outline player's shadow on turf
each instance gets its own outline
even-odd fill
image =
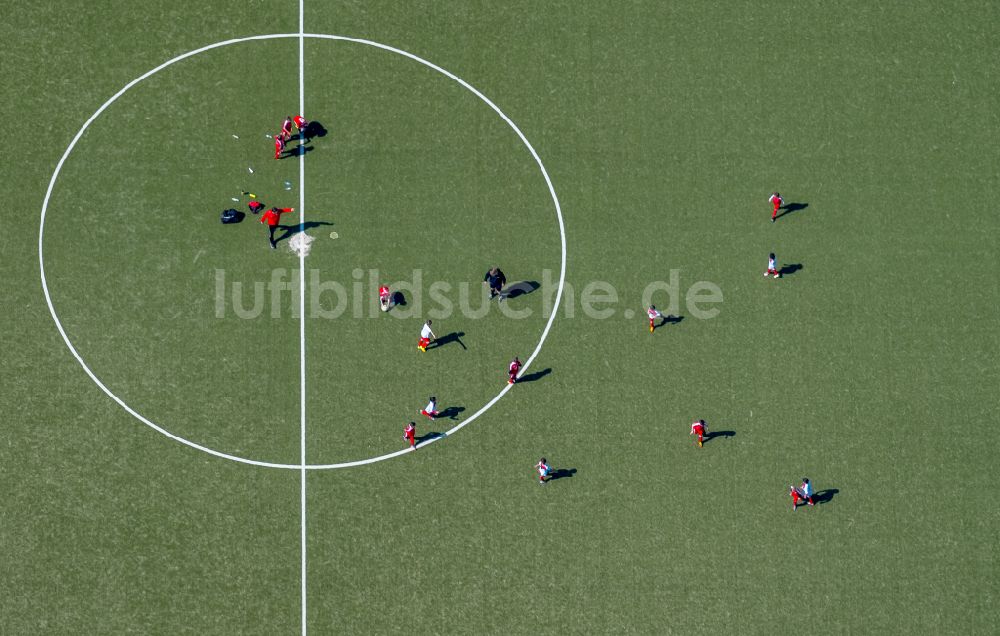
[[[813,498],[814,503],[819,504],[824,504],[830,502],[837,493],[839,493],[839,489],[826,489],[814,493]]]
[[[669,324],[675,324],[679,323],[683,321],[684,317],[679,315],[678,316],[670,315],[663,315],[659,323],[654,326],[654,330],[658,329],[665,326]]]
[[[321,123],[317,121],[312,121],[307,124],[305,129],[299,133],[298,139],[304,143],[309,141],[314,138],[319,137],[321,138],[326,136],[327,131]]]
[[[288,157],[296,157],[304,155],[314,149],[312,146],[306,145],[309,142],[303,142],[294,148],[290,149],[285,156]]]
[[[561,468],[550,472],[547,477],[547,481],[553,481],[559,479],[568,478],[573,477],[576,473],[578,469],[572,468]]]
[[[715,431],[709,432],[704,435],[703,443],[706,443],[716,438],[730,438],[735,436],[737,432],[729,430],[724,431]]]
[[[520,376],[517,380],[518,384],[537,381],[543,378],[548,375],[552,372],[552,368],[547,368],[540,371]]]
[[[791,275],[803,269],[803,264],[787,264],[781,267],[778,273],[783,277]]]
[[[464,332],[452,332],[442,337],[437,339],[427,346],[427,350],[442,347],[453,342],[457,342],[465,351],[467,348],[461,340],[461,337],[465,336]]]
[[[466,410],[465,407],[455,406],[450,406],[439,412],[435,419],[441,419],[446,418],[456,420],[459,414]]]
[[[310,221],[301,224],[281,226],[285,231],[285,232],[281,237],[276,239],[276,242],[289,239],[296,234],[314,228],[324,226],[330,226],[334,225],[333,223],[320,221]]]
[[[503,299],[512,299],[529,294],[538,289],[541,285],[536,281],[522,281],[509,286],[500,293]]]
[[[415,443],[419,444],[423,442],[439,438],[442,438],[446,436],[446,434],[442,432],[429,432],[425,434],[417,437],[415,437]]]
[[[392,294],[391,299],[391,306],[406,306],[407,302],[404,295],[401,291],[397,291]]]
[[[808,207],[808,203],[800,202],[802,203],[797,202],[793,203],[789,203],[785,205],[781,208],[781,214],[777,215],[774,219],[779,219],[786,215],[802,210],[806,209]]]

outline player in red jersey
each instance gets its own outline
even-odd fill
[[[522,365],[518,357],[515,357],[513,361],[510,362],[508,369],[508,384],[515,384],[517,377]]]
[[[768,259],[768,264],[766,272],[764,274],[764,278],[770,275],[776,278],[780,278],[780,273],[777,268],[776,257],[774,253],[770,253]]]
[[[704,437],[707,433],[707,431],[704,420],[697,420],[691,425],[691,429],[690,434],[697,435],[698,441],[698,446],[702,448]]]
[[[282,124],[280,135],[281,138],[286,141],[290,139],[291,137],[293,122],[291,116],[286,116],[286,117]]]
[[[285,148],[285,141],[281,134],[274,137],[275,153],[274,159],[280,159]]]
[[[298,130],[300,134],[301,139],[305,140],[305,129],[309,126],[309,122],[305,118],[300,115],[297,115],[292,118],[292,120],[295,126]]]
[[[419,413],[433,420],[439,415],[439,411],[437,409],[436,397],[431,396],[428,403],[424,409]]]
[[[771,221],[774,223],[777,217],[779,210],[784,203],[782,198],[778,192],[773,192],[769,198],[769,202],[773,205],[773,209]]]
[[[647,314],[649,319],[649,329],[650,333],[654,333],[655,326],[654,321],[658,318],[662,318],[662,313],[657,310],[652,304],[647,310]]]
[[[415,423],[411,421],[407,425],[404,430],[404,434],[403,439],[409,442],[411,449],[416,449],[415,433]]]
[[[802,496],[798,489],[797,490],[794,486],[790,486],[789,493],[792,499],[793,511],[796,510],[800,500],[802,499]]]
[[[385,285],[381,285],[378,290],[381,311],[385,312],[389,310],[391,306],[391,293],[389,287]]]
[[[535,465],[535,469],[538,471],[539,477],[539,484],[545,485],[546,479],[549,473],[550,469],[547,463],[546,458],[542,457],[539,462]]]
[[[273,208],[273,207],[261,215],[260,222],[267,224],[269,231],[269,241],[272,249],[276,249],[275,232],[279,226],[280,218],[281,214],[294,212],[294,208]]]

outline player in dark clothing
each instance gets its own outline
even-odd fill
[[[498,300],[503,300],[502,290],[506,283],[506,278],[502,271],[497,267],[492,267],[484,277],[484,284],[489,286],[490,292],[490,300],[498,296]]]

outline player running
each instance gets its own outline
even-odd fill
[[[773,205],[773,209],[771,221],[774,223],[777,217],[779,210],[784,203],[782,198],[778,192],[773,192],[769,198],[769,202]]]
[[[436,337],[431,328],[432,320],[427,320],[421,329],[420,338],[418,342],[418,349],[423,352],[426,352],[427,347]]]
[[[767,271],[764,273],[764,277],[768,277],[770,275],[776,278],[780,278],[780,273],[777,268],[776,257],[774,253],[770,253],[768,258],[768,262]]]
[[[404,430],[403,440],[408,441],[411,449],[416,450],[415,431],[415,423],[411,421],[407,425]]]
[[[704,438],[707,433],[707,429],[704,420],[697,420],[691,425],[691,429],[690,434],[697,435],[698,445],[700,447],[702,447]]]
[[[539,477],[539,484],[543,486],[546,482],[550,469],[546,461],[546,458],[542,457],[539,462],[535,465],[535,469],[538,471]]]
[[[517,381],[517,376],[521,368],[522,364],[518,357],[515,357],[513,361],[510,362],[508,369],[508,384],[513,384]]]
[[[432,420],[437,418],[439,414],[437,407],[436,397],[431,396],[428,403],[424,409],[419,413],[427,417]]]

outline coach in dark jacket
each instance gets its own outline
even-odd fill
[[[492,267],[486,274],[484,278],[484,284],[489,286],[491,299],[497,297],[501,300],[503,299],[502,290],[506,283],[506,278],[502,271],[497,267]]]

